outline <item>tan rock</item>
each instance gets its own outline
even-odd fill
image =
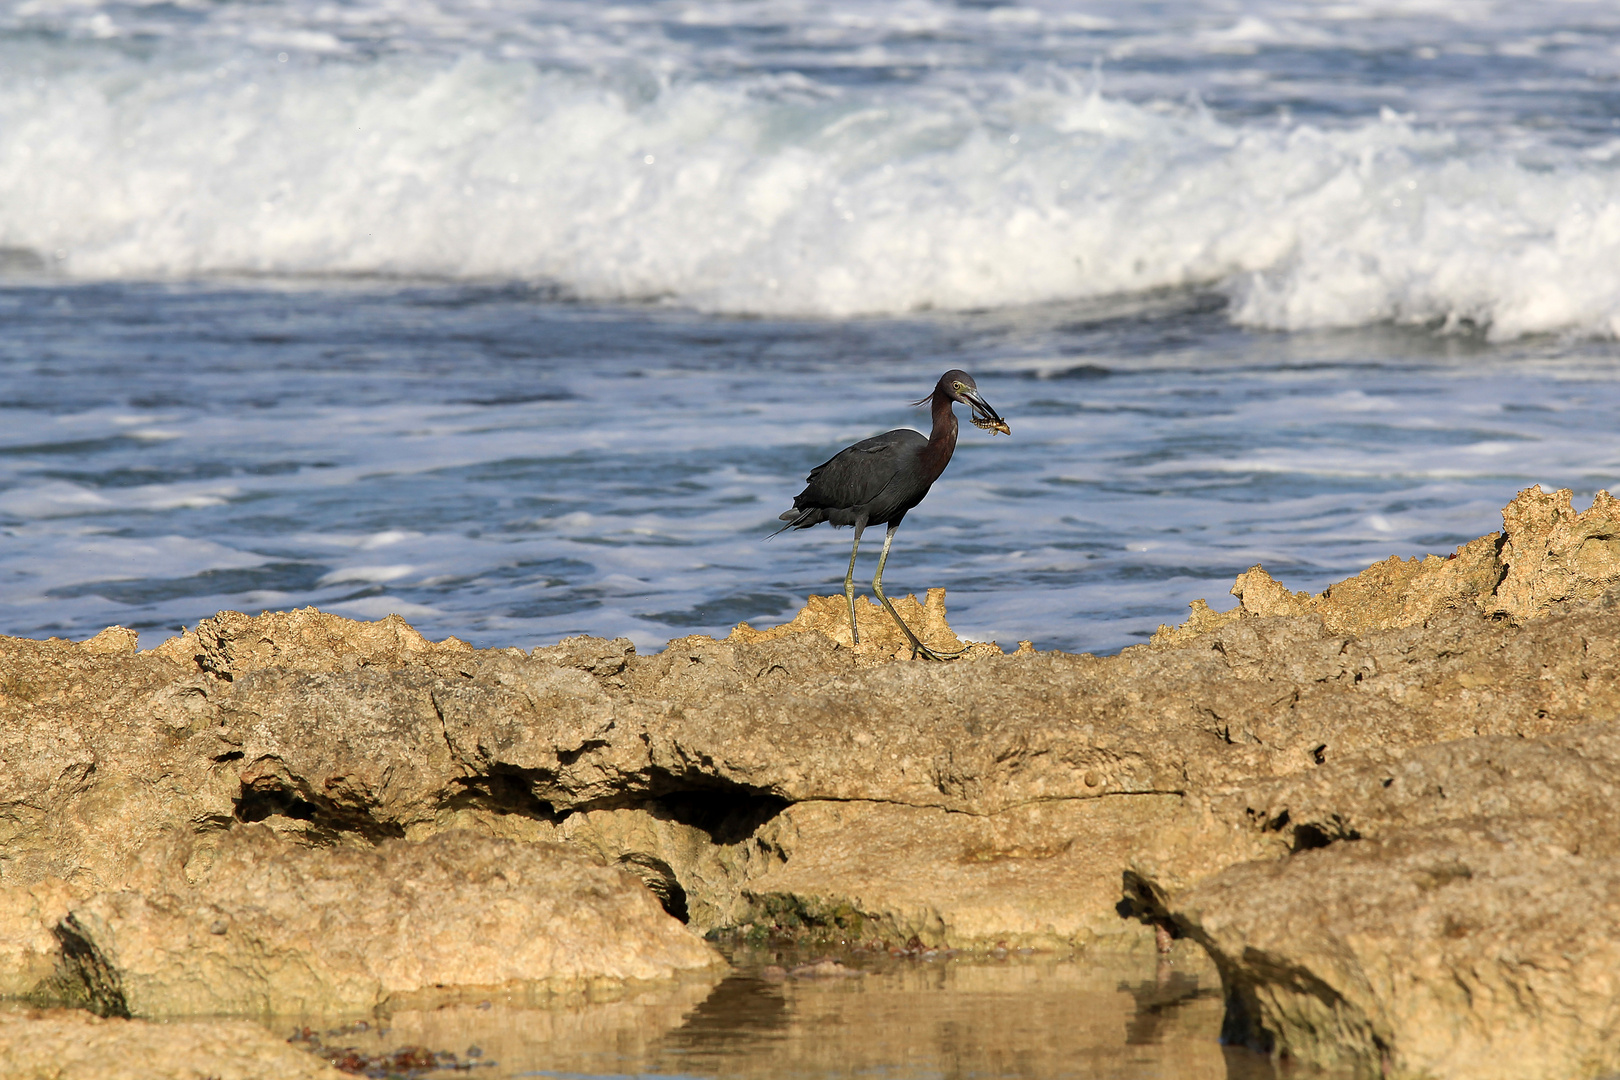
[[[1477,738],[1375,755],[1210,799],[1198,843],[1206,870],[1226,859],[1228,868],[1188,883],[1200,866],[1177,851],[1160,851],[1158,874],[1137,864],[1137,898],[1206,947],[1220,968],[1230,1001],[1227,1037],[1298,1060],[1424,1077],[1580,1077],[1600,1075],[1618,1065],[1620,982],[1614,978],[1620,925],[1620,730],[1610,721],[1539,739]]]
[[[342,1080],[345,1074],[251,1022],[237,1021],[160,1023],[123,1019],[105,1019],[77,1010],[0,1011],[0,1080],[273,1080]]]
[[[209,853],[210,866],[194,889],[168,892],[109,892],[75,904],[62,923],[65,944],[63,995],[102,1014],[153,1018],[206,1015],[323,1017],[372,1013],[381,1007],[502,994],[519,1001],[618,992],[626,985],[723,967],[719,955],[667,915],[632,875],[599,866],[555,844],[520,844],[453,831],[418,843],[391,840],[374,847],[301,848],[284,844],[263,828],[244,828]]]
[[[1154,844],[1136,849],[1129,866],[1148,908],[1173,906],[1175,896],[1226,866],[1255,859],[1281,859],[1341,841],[1390,838],[1405,830],[1515,814],[1549,817],[1594,813],[1620,799],[1620,716],[1612,708],[1596,711],[1598,721],[1539,738],[1505,737],[1464,738],[1428,746],[1378,748],[1293,776],[1212,789],[1186,801],[1180,813],[1157,829]],[[1620,643],[1606,643],[1605,652],[1620,647]]]
[[[137,651],[138,635],[136,631],[120,626],[110,626],[79,645],[81,651],[105,655],[114,655],[131,654]]]
[[[1594,599],[1620,583],[1620,501],[1600,490],[1587,510],[1576,514],[1568,488],[1548,494],[1534,486],[1519,493],[1503,511],[1504,531],[1466,543],[1449,556],[1403,559],[1394,556],[1315,595],[1289,591],[1258,566],[1239,576],[1231,591],[1241,602],[1231,612],[1213,613],[1203,600],[1193,602],[1193,616],[1179,627],[1161,626],[1151,641],[1155,647],[1180,647],[1239,618],[1317,614],[1332,633],[1359,633],[1419,625],[1448,611],[1465,608],[1520,621],[1543,617],[1560,607]]]
[[[1284,617],[1310,614],[1316,606],[1309,593],[1292,593],[1269,576],[1261,566],[1257,565],[1245,573],[1238,576],[1230,592],[1238,598],[1242,609],[1246,614],[1262,617]]]
[[[0,641],[0,666],[33,689],[0,730],[0,802],[12,808],[0,857],[0,883],[28,884],[54,874],[84,892],[115,890],[139,872],[142,851],[176,831],[205,838],[256,820],[301,843],[427,835],[468,825],[511,838],[545,839],[575,813],[629,809],[703,832],[699,818],[757,815],[771,802],[848,801],[927,807],[981,816],[1051,800],[1194,793],[1269,776],[1292,776],[1356,753],[1490,733],[1532,736],[1566,728],[1620,701],[1620,672],[1607,647],[1620,614],[1601,606],[1514,626],[1460,611],[1419,626],[1354,637],[1328,632],[1316,618],[1241,618],[1181,649],[1132,649],[1112,659],[1025,651],[954,664],[865,664],[818,632],[747,642],[683,639],[655,657],[636,657],[625,645],[580,639],[527,656],[499,650],[434,654],[415,666],[310,673],[267,667],[224,680],[151,656],[85,656],[76,645]],[[723,912],[741,887],[744,858],[692,875],[701,858],[674,858],[659,844],[597,843],[598,858],[644,855],[669,864],[694,910]]]
[[[1191,614],[1187,620],[1178,626],[1160,625],[1150,639],[1150,648],[1179,648],[1194,644],[1200,636],[1213,632],[1241,617],[1244,613],[1241,605],[1228,611],[1217,612],[1210,608],[1206,599],[1198,598],[1190,603]]]
[[[742,644],[783,639],[806,633],[819,633],[846,650],[852,648],[847,598],[841,596],[809,597],[806,606],[788,623],[760,631],[744,623],[734,629],[726,641]],[[910,657],[910,643],[876,599],[858,595],[855,608],[861,642],[852,649],[862,664],[877,664]],[[891,600],[900,616],[925,645],[942,652],[955,652],[965,647],[946,621],[944,588],[929,589],[921,605],[913,594]],[[996,645],[976,644],[975,653],[999,654],[1001,650]]]
[[[1174,816],[1181,800],[1172,794],[1040,803],[986,816],[951,813],[935,808],[817,802],[795,804],[760,831],[759,840],[780,858],[746,879],[744,919],[757,925],[795,930],[809,925],[851,942],[882,940],[897,944],[915,939],[928,946],[980,950],[1002,947],[1069,951],[1080,948],[1151,951],[1154,937],[1144,925],[1118,917],[1121,875],[1138,847],[1152,844],[1155,830]]]
[[[1191,890],[1176,909],[1177,921],[1217,960],[1230,996],[1227,1037],[1309,1063],[1354,1066],[1396,1077],[1536,1080],[1607,1075],[1620,1063],[1616,983],[1619,875],[1612,852],[1599,858],[1557,848],[1551,830],[1473,823],[1302,853],[1284,861],[1242,864]]]
[[[187,720],[176,706],[189,673],[183,666],[145,654],[102,649],[97,637],[85,644],[0,637],[0,886],[27,886],[54,876],[82,888],[94,888],[104,875],[117,881],[133,870],[136,850],[186,818],[186,810],[213,789],[204,773],[174,749],[188,737]],[[230,794],[213,804],[229,815]]]
[[[437,644],[428,641],[396,614],[374,622],[357,622],[310,608],[286,612],[266,612],[255,618],[238,612],[223,612],[199,623],[197,627],[168,640],[153,651],[154,655],[184,663],[195,663],[200,670],[225,678],[265,668],[285,668],[314,672],[351,670],[367,666],[398,668],[429,655],[471,651],[471,647],[453,637]],[[110,630],[84,644],[100,641]]]
[[[1506,541],[1499,556],[1505,572],[1488,610],[1522,620],[1544,616],[1555,607],[1593,598],[1620,581],[1620,501],[1600,490],[1588,510],[1575,514],[1568,488],[1544,495],[1537,487],[1524,490],[1503,512]]]
[[[782,801],[769,799],[723,799],[711,802],[698,794],[665,798],[639,807],[580,811],[569,815],[556,827],[555,836],[605,864],[616,865],[638,876],[667,909],[700,934],[737,925],[747,919],[742,887],[766,866],[780,860],[779,853],[756,837],[757,830],[782,810]]]
[[[61,944],[54,931],[78,897],[63,881],[47,878],[30,886],[0,888],[0,999],[23,997],[52,975],[59,959]]]

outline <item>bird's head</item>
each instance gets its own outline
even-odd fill
[[[959,369],[954,369],[942,375],[933,394],[918,401],[919,405],[939,396],[969,406],[972,411],[972,422],[981,428],[996,433],[1010,434],[1010,426],[978,392],[974,379],[967,373]]]

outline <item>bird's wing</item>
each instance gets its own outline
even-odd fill
[[[847,448],[814,469],[807,475],[807,487],[795,500],[795,507],[849,508],[863,505],[878,497],[894,476],[927,440],[920,433],[907,429],[898,429],[862,441]]]

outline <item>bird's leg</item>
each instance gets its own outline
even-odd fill
[[[852,640],[852,644],[858,646],[859,642],[855,602],[855,592],[853,580],[859,543],[865,524],[864,520],[855,525],[855,529],[850,561],[844,582],[844,590],[848,603]]]
[[[897,527],[891,524],[888,528],[873,585],[874,591],[882,605],[912,645],[912,660],[920,655],[928,659],[944,661],[960,656],[966,649],[953,652],[940,652],[933,650],[921,642],[901,618],[882,590],[881,580],[893,537]]]

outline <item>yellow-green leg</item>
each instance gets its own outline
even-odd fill
[[[912,645],[912,660],[920,655],[928,659],[942,661],[959,657],[966,649],[953,652],[938,652],[923,644],[904,622],[882,590],[881,579],[897,525],[890,525],[887,531],[873,586],[874,591],[882,605]]]
[[[853,578],[860,539],[865,526],[864,522],[855,526],[850,562],[844,583],[844,591],[848,604],[850,624],[852,636],[852,644],[859,645],[859,639],[856,615],[855,598],[855,592]]]

